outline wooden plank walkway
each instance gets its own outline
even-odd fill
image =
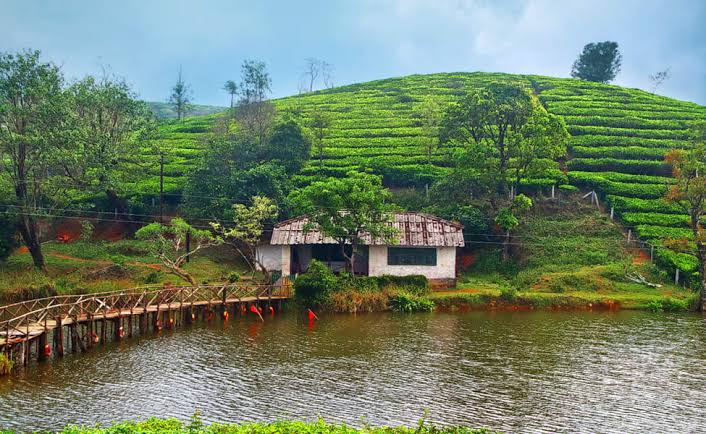
[[[200,313],[203,319],[212,319],[216,310],[227,319],[229,306],[236,313],[236,306],[256,306],[261,310],[292,297],[291,283],[286,279],[282,279],[275,285],[241,283],[221,285],[144,287],[112,292],[67,296],[59,296],[30,300],[0,307],[0,353],[4,352],[10,359],[18,359],[25,365],[32,354],[32,342],[37,340],[36,353],[38,359],[47,358],[51,353],[51,347],[47,341],[51,331],[54,350],[60,357],[64,351],[64,328],[68,328],[67,340],[74,352],[88,348],[97,342],[106,342],[111,336],[120,340],[125,336],[124,325],[128,327],[128,335],[132,337],[134,323],[138,322],[141,334],[148,329],[150,323],[155,330],[165,327],[171,327],[183,322],[192,323]],[[112,332],[107,331],[112,323]]]

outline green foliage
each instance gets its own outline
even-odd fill
[[[436,204],[425,208],[424,212],[432,214],[448,220],[460,222],[464,227],[465,232],[477,234],[489,232],[489,219],[479,207],[471,205],[464,205],[447,201],[446,204]]]
[[[272,133],[268,139],[263,154],[263,159],[270,160],[276,162],[283,167],[290,174],[298,172],[309,158],[311,147],[311,143],[304,134],[301,128],[295,121],[290,119],[275,125]]]
[[[263,271],[267,274],[268,271],[259,260],[257,254],[257,245],[262,241],[265,224],[269,223],[273,223],[276,218],[278,211],[277,207],[272,200],[266,197],[255,196],[251,198],[251,206],[240,204],[233,205],[233,223],[231,228],[224,228],[218,223],[211,223],[214,230],[223,236],[228,245],[232,246],[248,264],[253,274],[259,269]]]
[[[190,85],[183,80],[181,68],[180,67],[176,83],[175,83],[171,90],[171,94],[169,97],[169,102],[173,108],[177,115],[177,120],[182,120],[191,109],[191,103],[193,98]]]
[[[188,256],[206,248],[223,243],[219,236],[215,236],[208,230],[196,229],[180,218],[175,218],[167,225],[155,222],[142,227],[135,234],[136,238],[147,242],[147,248],[156,257],[175,275],[195,286],[196,282],[192,275],[183,268]],[[186,251],[186,239],[189,235],[191,242],[190,251]]]
[[[320,305],[326,302],[331,292],[335,291],[338,285],[338,280],[331,270],[324,264],[316,260],[312,260],[306,272],[295,279],[294,284],[295,296],[299,302],[307,306]]]
[[[532,200],[523,194],[520,194],[514,197],[509,207],[505,207],[500,209],[495,219],[495,223],[504,230],[511,231],[516,228],[519,224],[517,216],[526,213],[532,206]]]
[[[571,72],[572,77],[594,82],[607,83],[613,80],[620,71],[622,58],[616,42],[608,41],[603,42],[591,43],[584,46],[583,50],[578,59],[574,62]]]
[[[229,274],[227,279],[229,283],[236,283],[240,281],[241,279],[240,273],[234,272],[229,273]]]
[[[7,214],[0,214],[0,262],[6,260],[17,246],[18,245],[16,235],[16,226],[17,222],[15,217]]]
[[[14,362],[8,358],[6,354],[3,352],[4,353],[0,353],[0,376],[5,375],[9,375],[11,372],[14,365]]]
[[[650,301],[647,306],[648,310],[655,312],[674,312],[685,311],[689,310],[689,304],[688,300],[677,299],[669,297],[665,297],[665,298],[653,300]]]
[[[265,423],[219,424],[205,425],[197,415],[191,418],[187,425],[176,419],[162,419],[152,418],[137,422],[132,421],[118,423],[106,428],[78,426],[71,425],[63,429],[59,434],[119,434],[130,433],[153,434],[286,434],[492,434],[487,429],[474,429],[463,427],[437,427],[421,419],[416,427],[366,427],[362,429],[351,428],[346,425],[330,424],[321,419],[309,422],[295,421],[280,421]]]
[[[380,177],[363,173],[350,172],[346,178],[316,181],[289,196],[299,212],[307,215],[309,220],[304,230],[318,229],[325,236],[332,238],[340,245],[351,244],[352,252],[350,256],[344,252],[349,264],[349,270],[353,270],[357,247],[362,244],[366,235],[390,244],[396,240],[396,231],[390,223],[393,217],[394,207],[388,203],[391,196],[389,190],[383,188]]]
[[[392,310],[396,312],[410,313],[415,312],[430,312],[434,310],[434,302],[428,298],[404,291],[399,291],[390,297],[389,302]]]
[[[391,276],[393,275],[384,275],[376,277],[380,288],[383,288],[391,286],[405,289],[406,291],[415,295],[420,295],[428,293],[429,289],[427,278],[423,275]]]
[[[80,240],[84,242],[86,242],[90,241],[93,235],[94,229],[94,224],[87,220],[82,220],[81,223],[81,227]]]

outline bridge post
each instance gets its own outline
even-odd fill
[[[101,322],[101,343],[105,345],[107,338],[107,320],[105,319],[105,315],[104,313],[104,317]]]
[[[27,358],[28,350],[28,342],[27,340],[23,338],[22,340],[20,352],[20,360],[22,365],[25,366],[27,365],[27,361],[28,357]]]
[[[39,336],[37,339],[38,343],[37,344],[37,360],[39,361],[43,361],[46,359],[46,355],[44,350],[47,343],[47,335],[46,328]]]
[[[57,325],[57,326],[54,332],[54,342],[55,352],[58,357],[63,357],[64,353],[64,348],[63,341],[64,343],[63,322],[61,316],[57,316],[55,320]]]
[[[93,317],[91,314],[87,314],[86,321],[86,330],[85,337],[87,337],[86,344],[87,349],[91,349],[92,348],[94,344],[93,340],[94,330],[94,324]]]
[[[75,319],[69,326],[71,345],[72,352],[75,353],[79,352],[78,345],[78,340],[76,328],[76,324]]]
[[[128,319],[128,337],[131,338],[133,337],[133,309],[131,306],[130,311],[130,313]]]

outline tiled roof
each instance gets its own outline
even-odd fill
[[[427,214],[413,212],[395,213],[394,221],[389,223],[397,229],[396,237],[398,241],[395,245],[405,246],[454,247],[464,247],[463,225],[449,221]],[[274,245],[321,244],[336,244],[335,240],[324,236],[315,228],[305,232],[304,228],[308,221],[308,216],[302,216],[278,223],[274,227],[270,243]],[[368,235],[363,235],[363,241],[369,245],[380,245],[387,244],[373,239]]]

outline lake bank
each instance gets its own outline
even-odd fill
[[[509,291],[492,284],[434,292],[429,297],[435,304],[437,310],[542,310],[592,310],[599,311],[640,310],[656,312],[683,312],[694,310],[697,300],[698,294],[688,289],[670,288],[666,290],[650,289],[646,288],[623,291],[604,292],[586,291],[573,291],[561,293],[530,291]]]
[[[197,417],[193,417],[187,422],[183,422],[177,419],[165,419],[153,418],[142,421],[131,421],[119,423],[103,428],[98,427],[74,426],[68,426],[57,433],[64,434],[109,434],[131,432],[138,432],[142,434],[264,434],[300,434],[304,433],[329,434],[472,434],[491,434],[490,430],[461,427],[439,427],[422,420],[414,427],[372,427],[356,428],[343,424],[326,423],[322,418],[312,422],[296,421],[280,421],[269,423],[258,423],[230,424],[215,423],[207,426]]]

